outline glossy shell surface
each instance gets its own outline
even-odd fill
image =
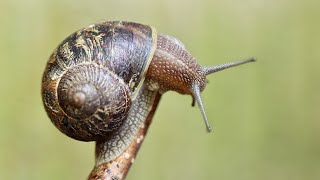
[[[42,83],[42,93],[43,101],[47,114],[58,129],[67,135],[77,140],[88,141],[103,139],[111,132],[117,130],[122,124],[122,120],[126,117],[131,104],[143,81],[156,47],[156,40],[157,36],[156,32],[152,27],[136,23],[116,21],[95,24],[80,30],[72,34],[63,41],[57,48],[50,57],[44,72]]]

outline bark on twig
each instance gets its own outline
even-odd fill
[[[90,180],[102,179],[105,180],[120,180],[125,178],[131,166],[134,161],[142,143],[145,137],[150,124],[152,120],[153,116],[155,112],[161,96],[159,93],[155,98],[154,104],[147,118],[143,127],[139,129],[139,130],[133,142],[129,145],[128,149],[121,154],[118,158],[107,163],[104,163],[94,167],[94,168],[91,172],[88,178]]]

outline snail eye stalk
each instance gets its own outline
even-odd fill
[[[204,71],[206,75],[208,75],[219,71],[233,67],[243,64],[245,64],[251,62],[255,62],[256,60],[257,59],[253,57],[253,58],[246,59],[234,62],[230,62],[223,64],[212,66],[207,67],[203,67],[203,71]]]

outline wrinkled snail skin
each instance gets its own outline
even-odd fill
[[[255,61],[255,58],[208,67],[200,66],[180,41],[173,37],[157,33],[155,29],[149,26],[131,22],[111,21],[91,25],[72,34],[59,45],[50,57],[44,72],[42,82],[42,97],[46,112],[55,126],[66,135],[79,141],[97,141],[96,156],[96,163],[99,164],[111,161],[125,151],[135,137],[137,133],[143,126],[151,110],[156,108],[155,98],[170,90],[183,94],[187,94],[193,96],[193,103],[197,101],[208,131],[211,130],[203,105],[200,93],[206,88],[206,76],[215,72],[242,64]]]
[[[142,86],[142,87],[131,107],[129,113],[122,126],[110,136],[106,139],[102,141],[97,141],[96,150],[96,165],[108,162],[114,159],[124,152],[133,140],[137,134],[138,130],[144,126],[144,122],[149,114],[153,106],[154,100],[158,93],[155,91],[150,91],[147,86]]]
[[[145,83],[142,87],[137,97],[133,103],[128,115],[123,125],[115,132],[105,140],[97,142],[96,155],[96,166],[114,159],[124,151],[133,140],[137,132],[144,124],[145,119],[151,110],[155,97],[158,92],[163,93],[169,90],[174,90],[182,94],[191,94],[190,90],[191,88],[190,84],[196,80],[188,78],[196,77],[193,69],[197,68],[200,69],[200,66],[195,62],[193,57],[188,53],[181,42],[174,38],[169,36],[161,34],[157,36],[157,47],[154,54],[146,76]],[[203,80],[199,77],[200,80]]]
[[[181,42],[174,38],[169,36],[161,34],[157,36],[157,47],[154,54],[146,76],[145,83],[142,87],[137,97],[133,103],[128,115],[123,125],[114,133],[105,140],[97,143],[97,147],[96,150],[100,151],[96,153],[96,164],[99,164],[107,162],[115,158],[122,153],[134,138],[136,133],[143,124],[153,105],[154,98],[158,92],[163,93],[169,90],[173,90],[183,94],[191,94],[190,90],[192,86],[191,83],[200,80],[203,86],[205,79],[201,79],[200,75],[194,72],[194,68],[198,70],[202,67],[197,64],[192,56],[186,50]]]

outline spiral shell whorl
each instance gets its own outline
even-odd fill
[[[106,69],[95,65],[91,64],[89,65],[80,65],[69,70],[62,76],[58,86],[58,97],[60,106],[69,117],[75,119],[75,121],[83,121],[83,123],[88,123],[91,128],[96,128],[96,133],[102,136],[104,133],[112,131],[118,128],[122,124],[121,120],[125,118],[131,105],[130,92],[123,80],[118,77]]]

